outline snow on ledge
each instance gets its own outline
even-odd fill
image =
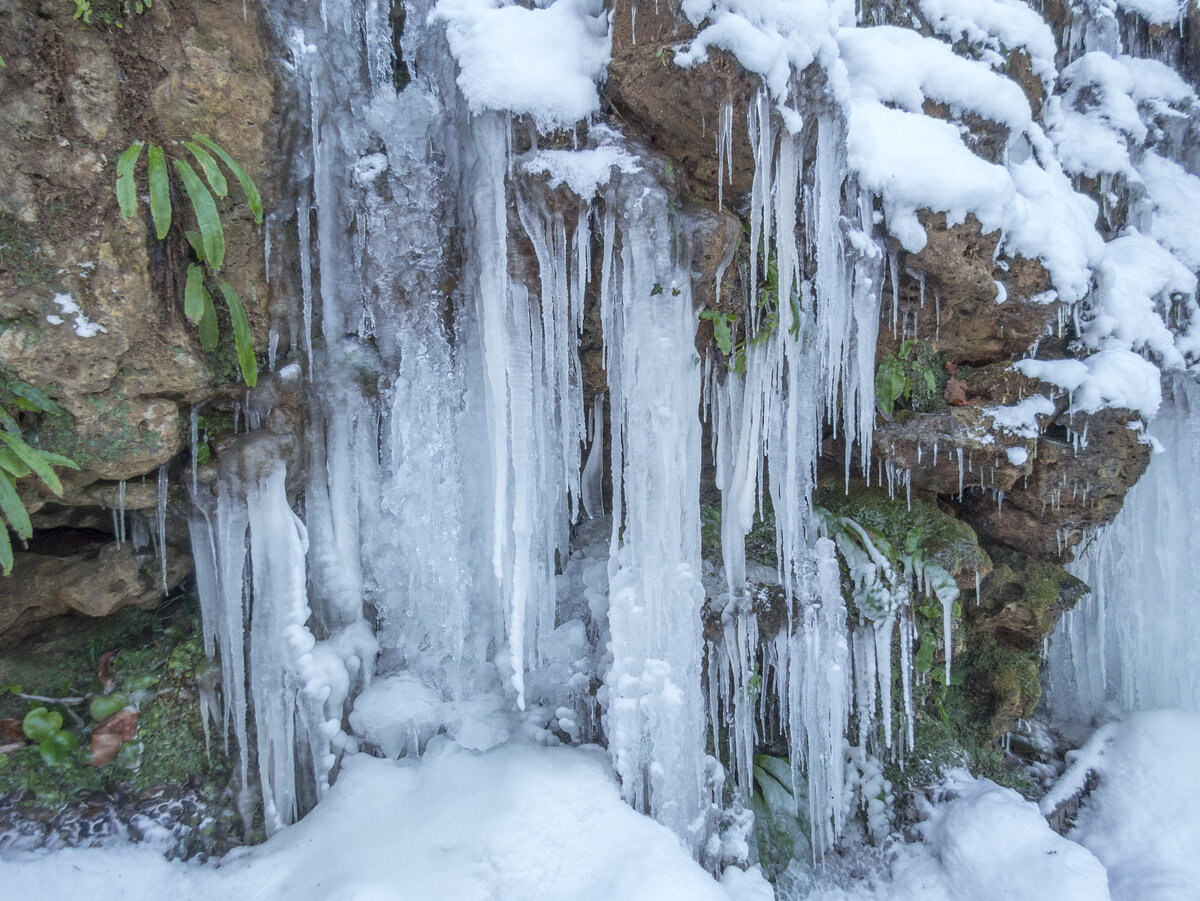
[[[610,59],[611,39],[606,15],[599,0],[556,0],[543,8],[530,9],[500,0],[440,0],[430,16],[432,22],[445,22],[447,38],[460,69],[457,82],[474,114],[492,110],[532,116],[543,131],[569,126],[600,110],[597,84],[603,79]]]

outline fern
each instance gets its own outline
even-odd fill
[[[214,194],[221,199],[229,194],[229,183],[221,168],[222,163],[238,182],[257,225],[262,226],[263,212],[261,196],[253,181],[241,166],[221,147],[205,135],[194,134],[194,140],[180,142],[204,175],[203,180],[187,159],[180,156],[169,157],[161,146],[137,141],[122,153],[117,162],[116,192],[122,216],[126,221],[136,215],[138,207],[136,171],[143,147],[147,147],[147,177],[151,211],[156,237],[161,241],[167,236],[174,220],[171,197],[171,174],[172,168],[187,197],[196,229],[185,229],[185,237],[197,261],[188,265],[184,298],[185,315],[197,327],[202,346],[211,352],[219,343],[220,333],[209,283],[215,281],[224,264],[225,236]],[[257,379],[252,336],[241,299],[226,282],[221,281],[219,287],[229,309],[240,368],[247,385],[254,387]]]
[[[27,511],[17,491],[16,480],[33,474],[54,493],[61,496],[63,488],[53,466],[78,469],[78,465],[64,456],[31,447],[24,439],[12,410],[40,413],[45,412],[60,412],[59,407],[37,388],[20,381],[0,382],[0,512],[8,526],[0,525],[0,570],[5,576],[11,573],[14,560],[9,528],[23,541],[32,537],[32,525]]]

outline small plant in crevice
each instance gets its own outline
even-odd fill
[[[153,7],[153,0],[74,0],[75,10],[72,18],[87,25],[102,25],[120,29],[124,27],[123,15],[141,15]]]
[[[116,191],[123,219],[129,220],[137,213],[138,201],[136,171],[143,149],[147,149],[146,180],[155,235],[160,241],[166,238],[173,224],[172,186],[174,181],[182,185],[196,229],[185,229],[185,236],[197,261],[188,265],[184,295],[184,311],[189,321],[197,326],[202,346],[210,352],[216,348],[221,337],[210,285],[216,285],[230,314],[239,366],[246,384],[253,387],[257,380],[257,368],[251,331],[242,300],[230,284],[219,277],[225,259],[225,236],[215,198],[225,198],[229,192],[228,183],[218,160],[231,172],[241,187],[257,225],[262,226],[263,212],[261,197],[254,183],[244,170],[223,148],[206,136],[197,134],[192,141],[180,142],[204,173],[203,181],[185,156],[168,157],[161,146],[137,140],[120,155],[117,164]]]
[[[885,416],[890,417],[898,404],[903,403],[915,412],[924,412],[944,406],[944,397],[948,376],[939,354],[927,343],[905,338],[897,352],[883,357],[878,366],[875,379],[876,398],[879,409]]]
[[[75,462],[64,456],[30,446],[24,439],[18,418],[21,414],[62,413],[61,409],[40,390],[20,380],[2,380],[0,384],[0,509],[8,527],[0,526],[0,570],[5,576],[11,573],[14,561],[12,543],[7,531],[10,527],[22,541],[32,537],[32,522],[16,487],[17,479],[33,474],[56,495],[62,495],[63,487],[53,467],[79,468]]]
[[[701,310],[700,319],[712,322],[715,342],[725,360],[729,371],[739,376],[745,374],[749,349],[764,343],[779,327],[781,320],[778,268],[775,256],[770,255],[758,286],[756,306],[745,320],[739,313],[711,310]],[[798,340],[800,327],[799,294],[794,290],[789,300],[793,314],[789,335]]]

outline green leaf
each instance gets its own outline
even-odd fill
[[[10,575],[12,570],[14,561],[13,552],[10,539],[6,528],[0,528],[0,571],[6,576]]]
[[[263,209],[261,197],[253,181],[236,161],[223,149],[217,144],[206,136],[195,133],[194,139],[205,146],[219,157],[236,177],[246,197],[257,225],[261,226],[263,221]]]
[[[185,236],[197,258],[201,263],[205,262],[205,255],[202,240],[200,233],[194,230],[186,230]]]
[[[923,369],[922,372],[927,388],[932,393],[936,393],[937,389],[937,385],[936,378],[931,370],[927,369]]]
[[[165,238],[170,227],[172,214],[169,185],[169,176],[162,148],[156,145],[150,145],[148,153],[150,204],[157,238],[161,240]]]
[[[144,744],[139,741],[134,741],[123,744],[118,752],[116,759],[116,763],[122,768],[130,770],[136,770],[140,765],[144,750]]]
[[[47,765],[53,767],[62,767],[70,763],[72,758],[79,746],[78,740],[75,735],[69,732],[60,731],[39,744],[39,754]]]
[[[9,682],[0,684],[0,694],[18,694],[22,692],[23,688],[19,683],[13,682]]]
[[[887,415],[891,415],[895,402],[907,391],[908,381],[903,363],[895,356],[889,355],[881,360],[876,374],[875,385],[877,402]]]
[[[903,339],[898,355],[901,360],[908,360],[916,343],[915,339]]]
[[[922,636],[922,642],[920,648],[914,658],[913,664],[916,671],[921,673],[928,672],[931,668],[933,659],[934,641],[930,635],[926,634]]]
[[[117,171],[116,192],[122,217],[127,220],[135,215],[137,206],[136,184],[134,178],[134,170],[144,145],[144,141],[136,141],[119,156],[117,164]]]
[[[93,699],[89,707],[90,715],[98,723],[127,706],[129,702],[127,694],[123,692],[116,692],[112,694],[99,696]]]
[[[160,680],[159,676],[151,674],[145,674],[131,678],[125,685],[125,687],[129,692],[143,691],[147,691],[157,686]]]
[[[650,296],[655,296],[663,294],[663,288],[661,284],[656,282],[652,287],[650,292]]]
[[[27,445],[21,437],[7,430],[0,430],[0,438],[42,481],[49,488],[57,495],[61,496],[63,490],[60,480],[51,467],[40,453]]]
[[[219,339],[219,325],[217,321],[216,313],[212,298],[206,288],[202,284],[201,289],[202,293],[203,311],[198,327],[202,347],[207,351],[212,351],[216,349]]]
[[[197,325],[203,317],[204,309],[204,302],[203,297],[204,289],[202,268],[194,264],[188,265],[185,289],[185,314],[190,322]]]
[[[16,533],[23,539],[29,539],[32,534],[32,526],[27,512],[16,491],[12,476],[5,472],[0,472],[0,509]]]
[[[79,465],[71,459],[59,454],[45,450],[37,449],[36,451],[44,461],[54,466],[58,466],[76,470],[80,469]]]
[[[7,446],[0,447],[0,468],[18,478],[28,475],[31,471],[28,465],[26,464],[14,453]]]
[[[23,400],[34,406],[30,407],[22,406],[23,409],[29,409],[36,412],[43,412],[56,413],[62,410],[43,392],[34,386],[20,381],[12,381],[6,387],[8,392],[13,395],[19,403]]]
[[[24,733],[30,741],[41,742],[53,737],[61,728],[63,720],[62,715],[56,711],[50,711],[43,705],[30,711],[24,718],[22,725]]]
[[[219,272],[223,263],[225,248],[223,231],[215,202],[212,195],[189,164],[184,160],[173,160],[192,205],[201,235],[205,259],[214,272]]]
[[[713,323],[714,338],[722,354],[727,357],[731,355],[733,350],[733,341],[730,323],[737,318],[736,314],[726,313],[715,311],[705,310],[700,313],[700,319],[709,321]]]
[[[234,333],[238,359],[245,382],[250,387],[255,387],[257,380],[257,362],[255,358],[252,333],[240,298],[227,282],[222,281],[220,287],[230,312]]]
[[[195,143],[184,141],[183,145],[195,158],[200,165],[210,186],[217,196],[225,197],[228,191],[227,182],[217,163],[207,151]]]

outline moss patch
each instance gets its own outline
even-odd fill
[[[129,609],[98,620],[64,616],[44,630],[41,642],[27,642],[18,649],[0,652],[0,682],[7,690],[0,697],[0,717],[20,721],[31,708],[42,705],[63,715],[63,728],[77,737],[81,749],[61,766],[47,766],[34,744],[0,755],[0,797],[33,813],[50,810],[100,795],[111,797],[135,795],[159,789],[192,786],[204,797],[215,799],[229,785],[231,769],[227,758],[207,755],[196,684],[209,665],[203,654],[194,601],[181,600],[156,614]],[[125,691],[138,706],[137,734],[124,757],[97,767],[89,766],[88,748],[95,723],[89,712],[89,700],[104,694],[97,667],[108,651],[117,651],[110,664],[114,690]],[[22,694],[56,699],[60,702],[26,699]],[[140,765],[129,766],[140,755]]]
[[[892,499],[883,489],[867,486],[860,480],[852,480],[848,492],[838,479],[837,484],[821,483],[814,497],[814,502],[834,514],[852,519],[871,533],[881,536],[897,551],[903,550],[907,544],[919,548],[926,562],[932,562],[941,566],[957,579],[968,573],[988,573],[991,569],[991,559],[980,546],[976,534],[966,523],[943,511],[935,501],[916,492],[912,494],[911,507],[902,494]]]

